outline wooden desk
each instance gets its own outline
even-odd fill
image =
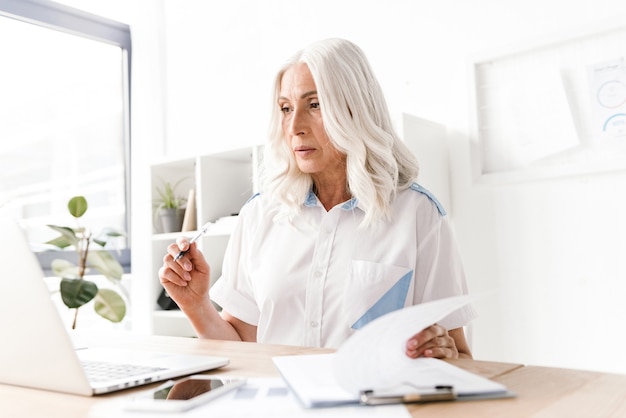
[[[626,417],[626,375],[619,375],[562,369],[525,366],[514,364],[459,359],[450,362],[458,366],[491,379],[501,382],[519,395],[512,399],[408,405],[408,409],[414,417],[546,417]],[[254,377],[278,377],[270,357],[277,355],[323,353],[333,350],[272,345],[154,336],[139,336],[128,333],[118,333],[105,336],[87,336],[86,340],[113,347],[134,347],[150,350],[206,354],[230,357],[231,363],[215,373]],[[110,402],[118,397],[147,388],[143,387],[91,398],[0,384],[0,417],[25,417],[68,418],[94,416],[94,407],[103,402]]]

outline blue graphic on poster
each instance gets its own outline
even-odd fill
[[[614,140],[626,140],[626,65],[624,57],[595,65],[589,68],[589,74],[592,98],[593,116],[593,135],[594,141],[603,142]]]

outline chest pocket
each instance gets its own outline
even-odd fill
[[[413,274],[413,270],[403,267],[358,260],[353,260],[350,265],[349,276],[344,289],[344,305],[343,309],[349,325],[352,329],[360,329],[371,321],[381,316],[404,307]]]

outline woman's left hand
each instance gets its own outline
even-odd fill
[[[423,357],[438,358],[449,358],[454,359],[459,358],[459,351],[455,339],[449,334],[447,329],[439,325],[435,324],[418,333],[408,340],[406,346],[406,355],[411,358]]]

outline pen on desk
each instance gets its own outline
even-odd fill
[[[190,245],[195,242],[204,234],[205,234],[209,227],[211,223],[207,222],[208,223],[204,224],[197,234],[190,239],[189,243]],[[174,261],[177,261],[183,257],[188,251],[188,250],[184,251],[180,251],[174,259]]]

